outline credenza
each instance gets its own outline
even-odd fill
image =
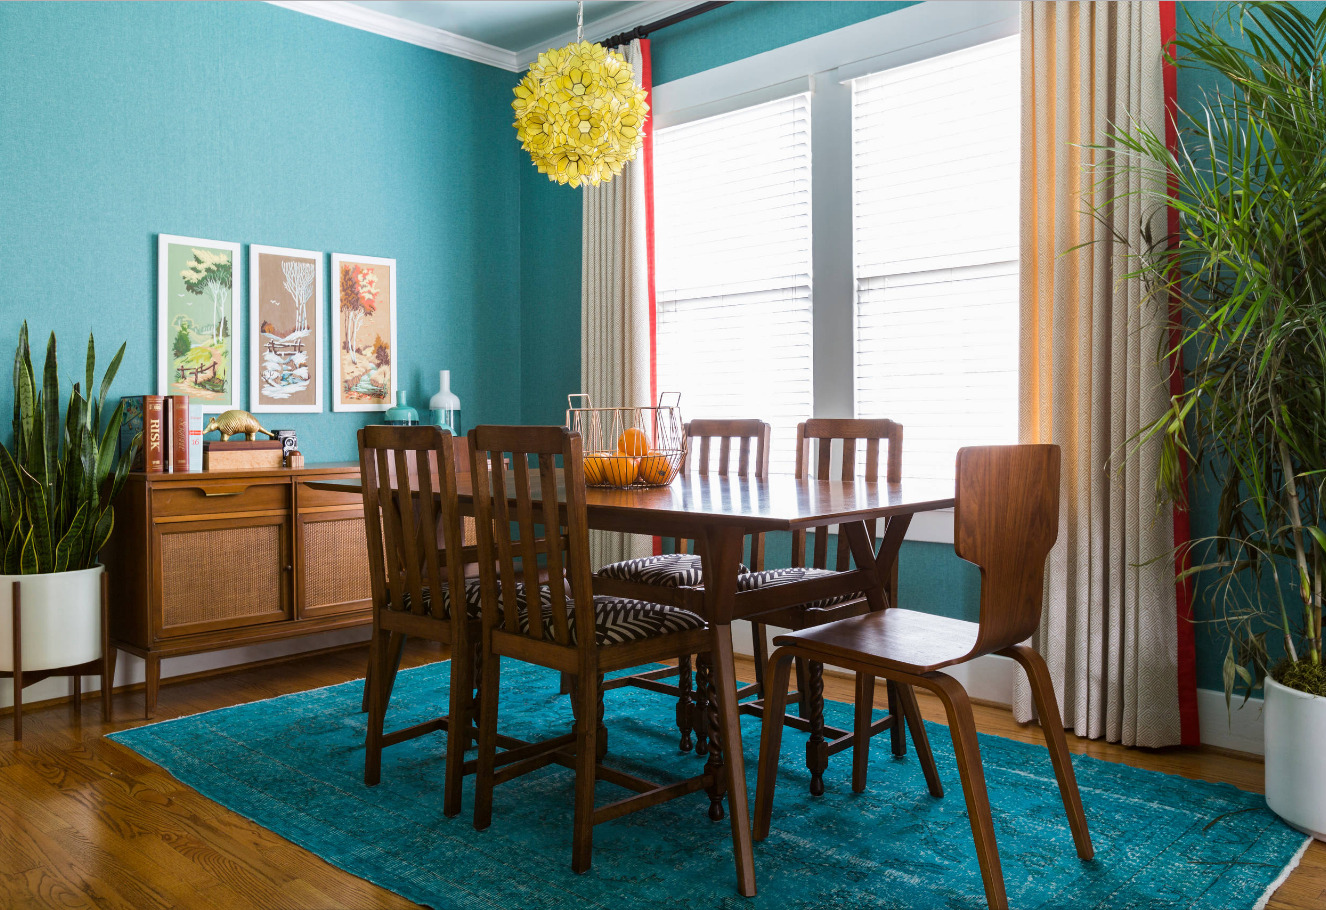
[[[372,614],[361,496],[311,488],[310,481],[358,477],[356,462],[295,468],[192,473],[132,473],[115,502],[115,529],[103,556],[110,582],[110,631],[112,647],[144,658],[146,666],[145,716],[153,716],[160,685],[160,660],[370,623]]]

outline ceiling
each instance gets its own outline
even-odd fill
[[[354,5],[456,34],[493,46],[518,53],[532,46],[549,43],[576,27],[576,2],[572,0],[354,0]],[[596,23],[639,4],[620,0],[590,0],[584,4],[584,17],[587,30]]]

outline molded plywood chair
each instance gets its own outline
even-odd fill
[[[697,612],[702,610],[704,593],[700,555],[690,553],[686,539],[664,540],[665,553],[603,566],[595,576],[595,589],[603,594],[660,602]],[[704,476],[713,475],[764,478],[768,477],[770,424],[756,419],[695,419],[686,424],[687,458],[682,468]],[[698,754],[707,754],[706,729],[704,722],[703,683],[694,695],[691,655],[681,659],[678,668],[652,669],[606,682],[605,689],[634,686],[678,697],[677,724],[681,732],[680,747],[683,751],[691,749],[693,731]],[[754,533],[750,538],[748,565],[759,571],[764,565],[764,535]],[[757,682],[738,691],[739,700],[760,691],[764,661],[757,661]],[[678,685],[660,681],[676,673]]]
[[[582,873],[590,868],[593,825],[701,789],[709,780],[704,774],[669,785],[658,785],[599,764],[603,673],[679,658],[708,648],[709,630],[700,615],[662,604],[595,594],[589,554],[582,443],[578,434],[561,427],[479,426],[469,433],[474,469],[472,476],[477,527],[494,529],[479,536],[482,624],[479,749],[474,824],[481,831],[491,823],[495,785],[555,762],[575,769],[572,869]],[[574,733],[496,753],[501,660],[523,660],[573,676]],[[545,559],[549,579],[566,578],[566,584],[539,586],[537,593],[518,583],[517,561],[526,569]],[[593,802],[596,778],[637,791],[635,795],[596,809]],[[512,475],[487,467],[501,464],[503,453],[511,455]],[[545,698],[545,694],[513,691],[511,697]],[[564,481],[560,486],[556,461],[562,462]],[[535,528],[542,527],[542,545]]]
[[[382,748],[439,730],[448,730],[444,793],[444,815],[455,816],[460,809],[463,756],[470,739],[474,700],[474,652],[479,636],[479,585],[477,580],[466,582],[466,570],[476,559],[476,548],[463,546],[461,517],[457,505],[453,436],[434,427],[369,426],[359,431],[358,438],[373,604],[373,632],[365,698],[369,714],[366,740],[365,783],[371,786],[380,782]],[[386,734],[385,717],[395,679],[400,645],[406,635],[438,641],[451,647],[450,707],[446,715]]]
[[[824,793],[823,775],[830,755],[851,748],[854,753],[852,787],[858,792],[864,789],[870,736],[889,730],[894,755],[905,754],[904,718],[912,730],[922,766],[933,793],[942,793],[914,694],[908,685],[888,684],[889,715],[871,723],[875,678],[858,672],[856,682],[857,723],[852,731],[826,727],[823,718],[823,661],[812,658],[796,661],[797,693],[788,700],[797,702],[798,714],[784,717],[787,724],[810,735],[806,751],[812,795]],[[895,483],[901,481],[903,426],[888,419],[811,419],[798,426],[795,470],[797,478],[831,479],[832,451],[835,441],[841,448],[840,475],[844,480],[857,477],[857,451],[863,454],[865,482],[879,482],[881,462],[885,464],[884,481]],[[809,577],[829,575],[850,569],[850,548],[845,535],[838,535],[833,568],[829,568],[829,526],[810,530],[811,565],[806,566],[807,532],[792,533],[792,567],[747,573],[738,580],[738,591],[759,592]],[[797,631],[868,612],[869,606],[863,595],[850,593],[814,602],[781,607],[753,619],[757,666],[767,662],[765,624]],[[884,592],[891,608],[896,594],[896,564]],[[743,713],[764,717],[764,701],[743,704]],[[900,539],[906,523],[893,520],[885,533]],[[866,523],[870,540],[875,539],[878,524],[873,520]]]
[[[1045,560],[1058,534],[1060,455],[1057,445],[1025,445],[965,448],[958,453],[955,522],[955,552],[981,569],[981,602],[978,624],[895,608],[847,619],[777,638],[760,753],[754,829],[757,842],[769,834],[782,726],[774,720],[781,711],[794,659],[825,662],[933,691],[945,705],[989,907],[1008,907],[971,705],[961,684],[941,670],[995,652],[1015,659],[1027,672],[1079,857],[1088,861],[1094,854],[1053,688],[1043,658],[1024,642],[1040,624]]]

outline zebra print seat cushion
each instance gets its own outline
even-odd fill
[[[478,580],[466,583],[464,595],[467,615],[470,619],[478,620],[481,614],[481,588]],[[443,585],[441,601],[441,618],[449,618],[451,614],[451,597],[449,587]],[[433,598],[431,589],[423,588],[423,595],[425,612],[432,614],[432,604]],[[402,609],[407,612],[411,611],[413,595],[407,590],[402,597]]]
[[[598,574],[604,578],[667,587],[697,587],[703,584],[701,556],[689,554],[665,554],[617,562],[603,567]],[[744,574],[749,571],[745,565],[739,565],[739,573]]]
[[[797,582],[813,578],[830,576],[840,574],[832,570],[798,567],[767,570],[746,574],[738,577],[738,591],[748,591]],[[863,595],[859,593],[849,593],[807,602],[798,605],[808,610],[823,609],[855,599]]]
[[[704,628],[706,624],[700,616],[679,608],[649,602],[603,595],[594,596],[595,618],[595,637],[597,645],[602,646],[632,642],[688,630]],[[553,638],[553,610],[551,592],[547,586],[541,586],[539,591],[544,637]],[[523,586],[517,595],[518,622],[521,632],[527,634],[529,630],[528,601]],[[578,640],[572,601],[567,597],[567,618],[571,644],[576,644]]]

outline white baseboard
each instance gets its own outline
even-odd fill
[[[372,633],[369,627],[361,626],[202,654],[166,659],[162,664],[162,679],[360,642],[367,641]],[[71,696],[72,682],[68,677],[53,677],[24,689],[24,702],[28,704],[40,701]],[[141,683],[145,680],[144,660],[121,651],[117,662],[114,686],[121,686]],[[0,680],[0,708],[13,706],[12,680]],[[99,677],[83,678],[84,692],[98,692],[100,687]]]

